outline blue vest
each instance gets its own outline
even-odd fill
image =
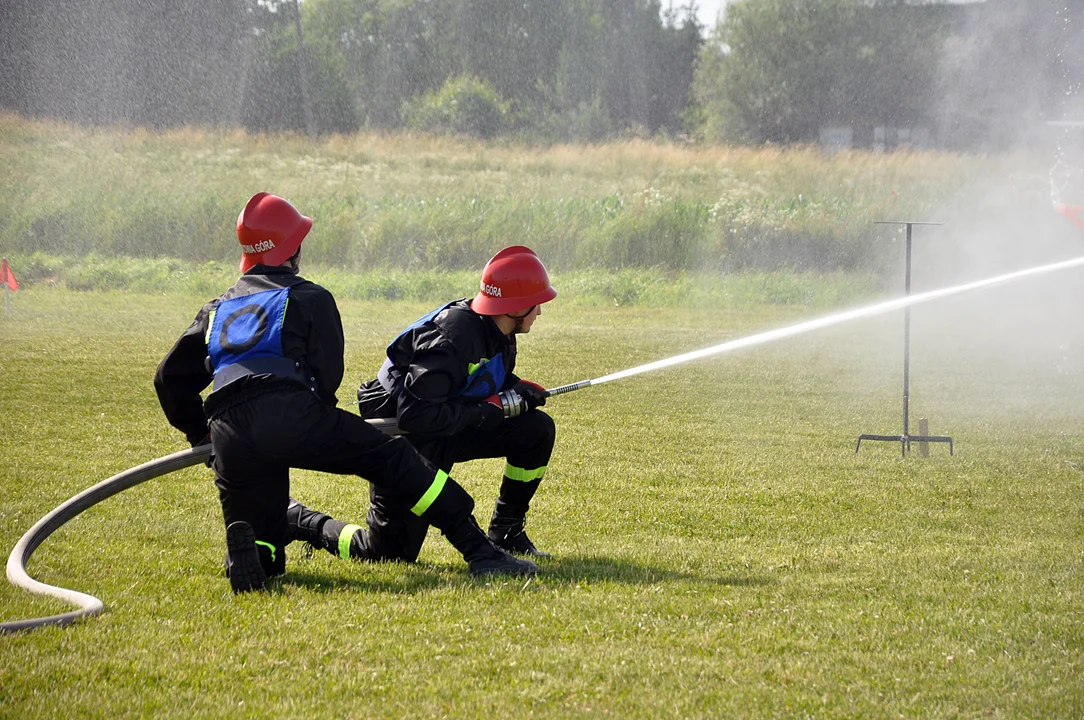
[[[498,392],[503,385],[507,372],[504,366],[503,354],[498,353],[494,358],[481,358],[478,363],[471,363],[468,367],[468,377],[463,387],[448,397],[463,397],[482,400]],[[377,379],[387,392],[391,393],[396,383],[401,380],[401,374],[393,365],[391,357],[394,347],[403,336],[412,330],[431,322],[441,313],[460,301],[453,301],[442,306],[420,318],[406,328],[388,345],[387,352],[388,356],[377,375]]]
[[[246,375],[267,374],[301,379],[299,363],[284,356],[282,346],[282,326],[288,301],[289,288],[264,291],[221,301],[212,313],[205,341],[214,375],[214,391]]]

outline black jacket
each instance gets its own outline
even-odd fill
[[[364,418],[396,418],[401,429],[414,435],[449,436],[482,422],[481,400],[457,396],[470,375],[470,366],[502,354],[506,376],[499,390],[507,389],[519,381],[515,375],[516,341],[514,335],[503,335],[492,318],[475,313],[466,299],[451,305],[429,322],[407,330],[393,341],[388,350],[388,356],[399,375],[390,393],[375,379],[365,383],[358,390],[359,410]]]
[[[154,384],[161,405],[170,424],[183,432],[191,444],[195,444],[208,435],[207,416],[214,406],[227,402],[243,400],[247,396],[273,387],[294,388],[309,391],[300,382],[271,375],[255,375],[242,378],[208,395],[206,409],[200,394],[212,383],[213,374],[209,365],[206,338],[211,311],[223,300],[273,289],[291,288],[282,328],[283,354],[298,362],[314,380],[320,398],[333,407],[337,402],[335,395],[343,378],[344,337],[341,320],[334,298],[326,289],[301,277],[288,267],[255,265],[219,298],[206,303],[157,368]]]

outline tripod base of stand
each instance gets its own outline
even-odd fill
[[[858,438],[856,449],[857,454],[863,440],[900,442],[902,455],[906,456],[910,449],[911,442],[941,443],[945,443],[949,444],[950,456],[953,455],[953,439],[948,436],[910,435],[889,435],[861,434]]]

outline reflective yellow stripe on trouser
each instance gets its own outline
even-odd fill
[[[350,559],[351,556],[350,551],[352,540],[354,533],[362,529],[359,525],[347,524],[341,529],[338,539],[338,550],[339,554],[342,559]]]
[[[274,562],[276,558],[276,547],[273,545],[264,541],[256,540],[255,543],[257,546],[262,545],[269,548],[270,553],[272,562]]]
[[[530,470],[516,467],[506,463],[504,474],[508,479],[524,482],[530,482],[541,479],[544,475],[548,466],[543,466],[539,468]]]
[[[417,516],[421,516],[429,508],[439,495],[443,488],[448,478],[448,474],[442,470],[438,470],[433,482],[418,502],[411,508],[411,512]]]

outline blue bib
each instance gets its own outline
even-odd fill
[[[483,358],[477,363],[471,363],[468,367],[468,377],[463,387],[448,397],[465,397],[482,400],[498,392],[504,383],[507,372],[505,368],[503,354],[498,354],[492,359]],[[391,355],[396,344],[403,336],[412,330],[433,321],[441,312],[461,301],[452,301],[421,317],[406,328],[388,345],[387,352],[388,358],[378,374],[378,379],[386,391],[391,392],[395,382],[399,379],[399,374],[392,366]]]
[[[216,375],[231,365],[264,358],[284,358],[282,346],[282,326],[288,299],[288,287],[233,298],[220,302],[213,312],[206,339],[210,361]]]

